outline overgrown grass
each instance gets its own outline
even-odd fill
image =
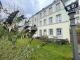
[[[72,60],[72,50],[70,45],[57,45],[53,43],[50,43],[42,47],[41,46],[42,42],[38,40],[36,40],[34,39],[30,45],[29,42],[30,39],[18,39],[16,43],[16,48],[14,49],[12,49],[12,45],[13,46],[11,42],[7,40],[0,40],[0,60]],[[31,52],[31,54],[29,52],[32,51],[34,52]],[[26,55],[30,54],[29,56]]]

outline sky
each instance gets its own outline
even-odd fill
[[[54,1],[52,0],[1,0],[2,4],[3,4],[4,8],[8,8],[12,10],[14,9],[14,10],[18,9],[24,14],[25,14],[26,17],[30,17],[31,16],[46,6],[52,3]]]
[[[14,10],[18,9],[27,17],[31,17],[33,15],[46,6],[52,3],[54,0],[0,0],[5,8],[10,8],[8,9]],[[72,0],[70,1],[74,1],[76,0]],[[79,1],[80,3],[80,0]]]

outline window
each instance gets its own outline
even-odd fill
[[[42,21],[40,21],[40,26],[42,26]]]
[[[36,19],[35,17],[35,21],[36,23]]]
[[[62,35],[62,29],[60,28],[58,28],[56,33],[58,34],[56,35]]]
[[[48,30],[44,29],[44,35],[47,35],[47,31]]]
[[[46,14],[46,10],[43,11],[44,17]]]
[[[44,19],[44,25],[48,24],[46,23],[46,19]]]
[[[53,24],[53,23],[52,19],[54,18],[50,17],[49,20],[49,25]]]
[[[56,11],[60,10],[61,6],[60,8],[60,2],[56,4]]]
[[[46,29],[44,29],[44,32],[46,32]]]
[[[51,14],[53,10],[52,11],[52,7],[53,6],[49,7],[49,13]]]
[[[42,30],[39,31],[40,36],[42,36]]]
[[[40,13],[40,19],[42,17],[42,13]]]
[[[56,22],[59,23],[60,23],[62,19],[61,14],[57,14],[59,15],[56,15]]]
[[[36,17],[34,22],[36,26],[37,19],[36,21]]]
[[[53,29],[49,29],[49,35],[53,35]]]

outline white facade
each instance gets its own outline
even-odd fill
[[[68,13],[66,12],[62,3],[60,0],[55,0],[52,4],[44,8],[40,11],[34,15],[30,18],[30,25],[36,25],[38,29],[35,35],[37,37],[44,36],[48,36],[50,38],[54,38],[55,37],[59,39],[68,39],[70,43],[70,23]]]

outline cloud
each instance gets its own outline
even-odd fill
[[[40,9],[41,9],[46,6],[53,2],[53,0],[38,0]]]
[[[53,0],[1,0],[4,6],[5,7],[9,8],[13,10],[14,9],[20,9],[22,13],[23,13],[27,16],[29,17],[37,12],[46,6],[53,2]]]
[[[72,3],[73,2],[77,1],[75,0],[69,0],[66,2],[66,6]]]

